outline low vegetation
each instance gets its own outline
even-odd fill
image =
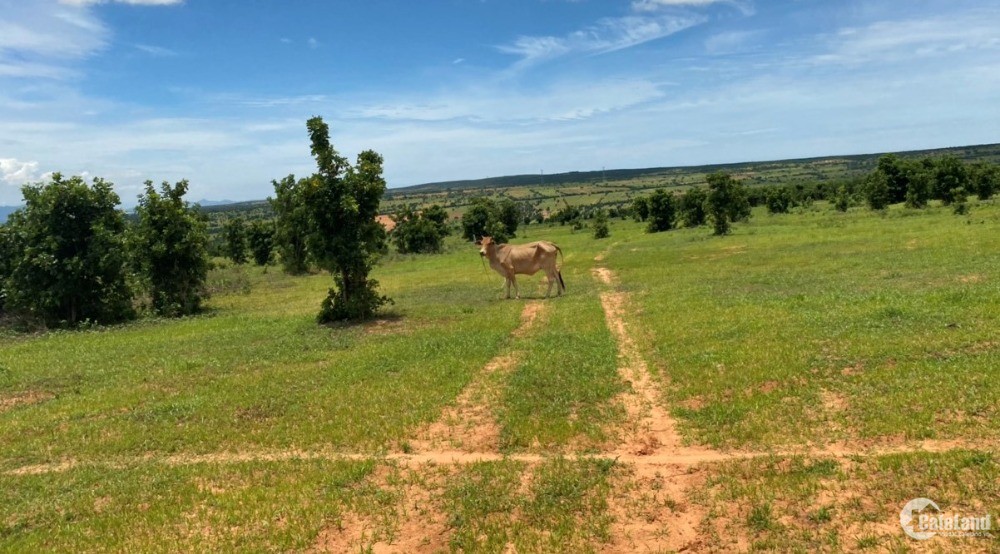
[[[31,305],[18,286],[53,259],[63,268],[99,268],[125,312],[107,326],[81,325],[99,311],[53,312],[51,325],[78,328],[29,331],[5,323],[0,338],[0,551],[171,550],[361,551],[382,549],[490,552],[631,551],[648,544],[665,551],[834,551],[868,549],[998,550],[997,537],[939,537],[918,545],[900,529],[899,511],[910,498],[931,497],[948,513],[997,516],[1000,385],[991,372],[998,364],[996,258],[1000,245],[1000,207],[992,193],[992,166],[886,160],[852,183],[767,189],[725,173],[712,175],[708,187],[662,190],[604,219],[604,209],[565,209],[566,219],[543,223],[496,201],[467,220],[517,235],[516,241],[552,240],[562,247],[567,296],[543,301],[544,281],[522,277],[521,292],[544,310],[524,333],[525,302],[500,300],[499,280],[484,269],[464,227],[424,250],[426,225],[443,236],[449,225],[440,210],[418,205],[399,212],[398,224],[420,223],[391,241],[407,253],[388,255],[377,223],[381,157],[366,152],[352,168],[329,146],[321,120],[313,123],[318,175],[275,182],[273,249],[256,259],[288,270],[216,258],[207,263],[211,222],[183,200],[186,184],[148,186],[138,214],[130,224],[105,183],[55,177],[55,187],[29,187],[30,205],[0,229],[0,298],[8,314]],[[346,265],[396,301],[355,325],[316,325],[316,307]],[[481,452],[435,451],[416,439],[453,409],[472,383],[486,396],[462,404],[496,432]],[[357,194],[365,267],[337,257],[342,243],[317,239],[351,194]],[[655,423],[677,429],[678,445],[623,452],[645,408],[628,404],[645,388],[665,416]],[[72,229],[91,239],[68,250],[25,248],[60,232],[53,214],[71,204],[61,195],[94,209]],[[646,385],[624,378],[621,333],[626,333],[651,374]],[[187,257],[195,271],[154,283],[169,256]],[[874,182],[890,200],[880,210],[869,210],[865,187]],[[622,302],[619,331],[601,308],[609,294]],[[673,211],[663,232],[647,232],[665,206]],[[496,359],[509,359],[504,371],[486,371]],[[593,233],[573,229],[590,214]],[[126,321],[146,301],[148,317]],[[39,293],[46,306],[73,306]],[[268,224],[244,214],[250,229]],[[139,252],[158,253],[137,264]],[[597,238],[599,222],[610,236]]]

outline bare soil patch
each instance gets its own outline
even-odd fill
[[[705,471],[696,467],[671,465],[650,466],[638,465],[623,466],[623,474],[619,476],[608,499],[610,513],[614,519],[610,542],[601,548],[601,552],[616,553],[649,552],[679,552],[700,550],[699,529],[706,516],[704,507],[690,501],[694,491],[702,487],[705,481]]]
[[[446,517],[439,507],[439,503],[433,492],[441,489],[446,473],[439,468],[424,465],[407,469],[396,466],[383,466],[370,476],[368,481],[371,486],[392,491],[400,499],[390,508],[363,509],[359,506],[344,514],[341,520],[319,532],[310,552],[428,553],[448,550],[449,530]]]
[[[490,388],[488,376],[498,373],[504,374],[514,370],[523,353],[515,351],[498,355],[488,362],[479,374],[456,399],[454,404],[445,408],[438,420],[417,431],[415,439],[409,442],[409,450],[416,452],[430,452],[443,449],[447,450],[460,449],[465,452],[496,452],[499,444],[500,429],[494,417],[493,407],[498,400],[499,392]],[[526,304],[521,313],[521,322],[511,335],[516,338],[522,338],[543,319],[547,304],[540,301],[533,301]]]
[[[0,396],[0,413],[1,413],[19,406],[37,404],[51,399],[56,396],[52,393],[40,391],[27,391],[4,396]]]
[[[676,423],[660,405],[661,395],[635,342],[629,334],[624,321],[627,298],[625,293],[615,292],[601,293],[601,300],[607,323],[618,344],[620,362],[619,371],[623,379],[631,385],[631,391],[622,394],[621,399],[628,417],[625,430],[626,438],[616,451],[623,453],[648,455],[663,449],[674,453],[683,447]],[[605,268],[595,268],[595,274],[600,281],[607,283],[613,282],[613,274]]]

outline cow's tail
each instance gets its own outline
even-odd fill
[[[566,287],[563,278],[561,274],[561,270],[557,266],[557,275],[559,279],[559,283],[562,290],[564,292],[566,291]],[[557,250],[558,255],[563,257],[564,262],[564,257],[561,250],[558,246],[554,245]]]

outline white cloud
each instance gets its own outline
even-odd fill
[[[665,7],[679,7],[704,6],[727,1],[729,0],[636,0],[632,2],[632,8],[636,11],[655,11]]]
[[[58,0],[63,4],[74,6],[88,6],[97,4],[116,3],[120,3],[129,5],[146,6],[166,6],[183,4],[184,0]]]
[[[3,184],[16,187],[39,179],[39,164],[35,161],[29,161],[23,162],[13,158],[0,158],[0,180]]]
[[[157,57],[174,57],[178,55],[177,52],[168,48],[152,45],[140,44],[136,44],[135,48],[152,56]]]
[[[750,31],[731,31],[714,34],[705,40],[705,49],[707,53],[714,55],[722,55],[746,51],[746,50],[754,45],[765,33],[759,30],[752,30]]]
[[[845,28],[828,37],[828,51],[816,56],[813,61],[824,63],[856,64],[870,62],[907,61],[917,57],[923,58],[939,56],[947,57],[963,51],[1000,51],[1000,35],[996,32],[1000,21],[1000,12],[993,10],[976,10],[955,15],[895,21],[880,21],[863,27]]]
[[[51,1],[35,2],[13,2],[4,6],[4,15],[0,22],[0,62],[12,63],[21,61],[25,58],[60,59],[76,59],[88,56],[106,45],[107,30],[103,24],[85,10],[57,5]]]
[[[572,53],[597,54],[606,53],[624,49],[674,34],[707,21],[704,16],[689,14],[684,15],[628,16],[617,18],[605,18],[590,26],[561,37],[549,36],[522,36],[510,44],[498,46],[499,51],[521,57],[514,68],[522,68],[540,62]]]
[[[463,120],[480,124],[531,124],[586,119],[630,108],[663,97],[662,87],[651,81],[640,79],[589,80],[585,87],[575,80],[558,83],[531,90],[515,90],[509,85],[502,87],[476,86],[456,91],[398,101],[364,105],[346,112],[344,116],[367,119],[432,122],[436,121]]]
[[[663,9],[672,8],[701,8],[716,4],[727,4],[736,7],[746,15],[750,15],[754,13],[754,7],[750,0],[633,0],[631,6],[633,11],[638,12],[655,12]]]

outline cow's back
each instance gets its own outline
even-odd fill
[[[554,267],[558,248],[552,243],[548,241],[535,241],[533,242],[519,245],[501,244],[501,253],[506,254],[506,258],[513,267],[515,273],[533,274],[538,271],[551,265]]]

